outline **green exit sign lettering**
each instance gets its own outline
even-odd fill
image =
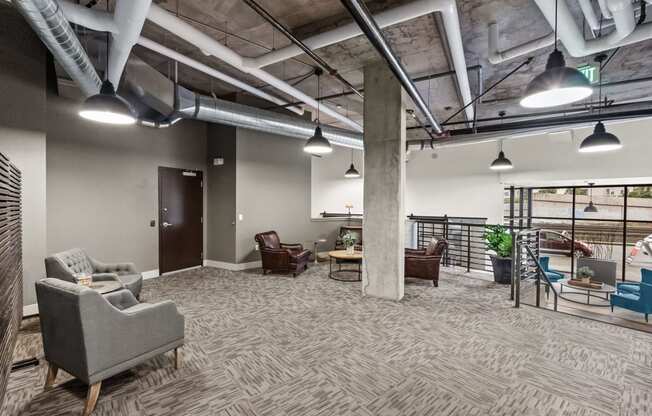
[[[599,81],[599,67],[594,65],[585,65],[577,68],[577,70],[581,72],[589,81],[592,84],[597,84]]]

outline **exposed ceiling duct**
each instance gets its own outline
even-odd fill
[[[467,71],[456,0],[416,0],[409,3],[379,13],[372,16],[377,25],[382,28],[397,24],[434,13],[440,13],[448,41],[458,87],[463,101],[462,105],[468,105],[473,99],[471,93]],[[362,30],[354,21],[331,30],[326,31],[302,40],[305,45],[313,50],[339,43],[363,34]],[[251,65],[261,68],[301,55],[303,51],[297,45],[290,45],[249,60]],[[474,120],[474,109],[472,105],[465,109],[466,120]]]
[[[314,134],[316,124],[308,120],[302,120],[295,117],[211,97],[197,94],[177,85],[176,108],[178,114],[183,117],[255,130],[271,134],[275,134],[302,139],[306,139]],[[333,144],[351,148],[362,149],[362,134],[332,127],[325,125],[321,125],[323,135]]]
[[[89,58],[56,2],[52,0],[13,0],[13,3],[70,77],[75,81],[84,95],[89,96],[99,93],[102,82]]]
[[[585,39],[582,29],[577,23],[568,5],[566,0],[558,0],[558,38],[572,57],[583,57],[599,53],[608,50],[652,39],[652,23],[644,23],[636,26],[636,14],[631,0],[599,0],[600,8],[604,19],[614,19],[602,25],[603,29],[609,26],[614,26],[614,30],[608,34],[592,39]],[[523,43],[501,53],[498,46],[499,36],[497,27],[494,23],[489,25],[489,43],[490,59],[491,63],[497,63],[533,52],[554,43],[554,38],[550,38],[550,35]],[[549,0],[534,0],[551,27],[555,27],[555,1]],[[595,31],[595,13],[589,1],[579,0],[581,9],[588,24]]]
[[[194,119],[240,127],[296,138],[307,139],[315,129],[315,124],[310,121],[291,116],[197,94],[177,85],[140,59],[132,57],[129,61],[125,78],[125,85],[129,86],[132,94],[162,115],[164,120],[141,120],[141,124],[152,127],[168,127],[183,118]],[[101,82],[86,53],[81,46],[71,27],[54,0],[21,0],[15,2],[27,20],[57,59],[83,90],[85,95],[95,94],[99,89]],[[362,149],[362,134],[323,125],[323,133],[333,144]]]

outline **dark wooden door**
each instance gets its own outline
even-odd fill
[[[164,273],[201,265],[203,258],[203,180],[201,171],[195,171],[163,167],[159,167],[159,272]]]

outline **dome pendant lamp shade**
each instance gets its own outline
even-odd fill
[[[565,66],[565,62],[564,57],[561,51],[555,49],[549,56],[545,71],[534,78],[529,84],[526,90],[525,95],[520,101],[520,105],[526,108],[544,108],[564,105],[579,101],[588,97],[592,94],[593,90],[588,79],[580,72],[576,69]]]
[[[345,173],[345,178],[358,178],[361,176],[357,169],[355,167],[353,163],[351,163],[350,167]]]
[[[597,213],[598,211],[597,207],[594,205],[593,201],[590,201],[588,205],[585,207],[584,212],[587,213]]]
[[[602,122],[598,122],[594,128],[594,132],[583,140],[579,148],[579,152],[585,153],[598,152],[603,152],[615,150],[622,148],[622,144],[618,138],[618,137],[613,134],[606,132],[605,126]]]
[[[320,77],[322,73],[322,69],[318,68],[314,71],[317,78],[317,126],[314,135],[304,144],[304,152],[314,155],[320,155],[332,153],[332,148],[330,142],[323,136],[320,124],[320,90]]]
[[[317,155],[328,154],[332,152],[332,148],[330,143],[324,136],[323,138],[321,127],[318,125],[315,130],[315,134],[305,143],[304,147],[304,151],[308,153]]]
[[[114,87],[110,81],[105,80],[101,87],[100,93],[87,98],[79,112],[80,116],[86,119],[102,123],[118,125],[128,125],[136,123],[132,108],[129,103],[121,97],[116,94]]]
[[[498,158],[497,158],[491,163],[490,168],[492,170],[508,170],[513,168],[513,166],[510,160],[506,158],[504,152],[501,150],[499,153]]]

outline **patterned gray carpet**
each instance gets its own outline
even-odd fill
[[[527,307],[513,309],[508,299],[508,289],[488,282],[445,274],[436,289],[428,282],[413,281],[406,285],[406,297],[400,303],[360,297],[360,284],[327,280],[325,266],[318,266],[296,278],[205,268],[145,282],[144,298],[150,301],[173,299],[185,315],[187,344],[184,349],[184,368],[174,371],[170,353],[104,382],[95,415],[342,416],[401,415],[584,415],[652,415],[652,335]],[[2,415],[59,415],[80,413],[86,388],[72,379],[47,392],[41,391],[46,369],[42,366],[12,373]],[[22,331],[16,356],[42,355],[37,321],[26,321]]]

